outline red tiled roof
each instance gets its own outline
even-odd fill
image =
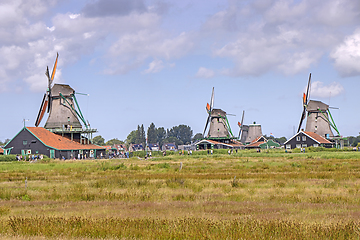
[[[258,147],[262,144],[267,142],[264,141],[260,141],[256,142],[252,142],[251,144],[245,146],[246,148],[253,147]]]
[[[317,141],[321,144],[330,144],[332,143],[328,140],[324,138],[316,133],[312,132],[305,132],[304,130],[305,135],[306,134],[312,138]]]
[[[0,153],[2,153],[3,155],[4,151],[0,146]]]
[[[59,135],[53,133],[41,127],[26,127],[28,130],[42,142],[46,145],[53,148],[60,150],[73,150],[84,149],[82,150],[89,149],[103,149],[105,148],[92,144],[81,144],[77,142],[73,141]]]

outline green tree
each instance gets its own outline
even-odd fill
[[[148,129],[147,130],[147,137],[148,143],[157,143],[157,133],[156,128],[154,123],[151,123]]]
[[[137,140],[138,131],[136,130],[132,130],[134,131],[131,131],[127,137],[127,140],[126,138],[125,142],[127,145],[128,147],[131,144],[135,144]]]
[[[202,139],[203,137],[202,133],[196,133],[192,139],[194,141],[199,140],[197,139]]]
[[[165,138],[166,138],[166,132],[164,128],[165,127],[161,127],[156,129],[157,139],[157,144],[158,142],[160,147],[161,147]]]
[[[99,145],[102,146],[105,144],[105,139],[100,135],[95,137],[92,139],[93,144]]]
[[[146,139],[146,135],[145,130],[143,124],[142,124],[140,128],[140,141],[139,143],[143,145],[145,148]]]
[[[109,145],[120,144],[124,144],[124,141],[122,141],[116,138],[114,138],[112,139],[107,141],[105,145]]]
[[[174,137],[176,138],[184,144],[190,144],[192,138],[193,132],[189,126],[185,125],[178,125],[180,126],[175,126],[171,128],[168,132],[168,136],[166,137]]]

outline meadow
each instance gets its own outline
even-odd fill
[[[222,151],[215,151],[214,155],[208,155],[204,152],[196,152],[191,156],[170,155],[165,157],[157,156],[147,160],[137,158],[123,159],[74,161],[45,160],[37,163],[5,161],[0,163],[0,237],[6,239],[48,239],[54,238],[71,239],[75,238],[88,239],[271,239],[360,239],[360,152],[346,151],[319,151],[300,153],[296,151],[289,153],[274,150],[258,153],[251,151],[242,151],[229,155]]]

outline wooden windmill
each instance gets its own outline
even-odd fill
[[[48,81],[48,87],[44,95],[41,106],[36,119],[35,126],[38,127],[46,111],[49,115],[44,127],[44,128],[73,140],[83,143],[92,139],[92,133],[96,132],[96,129],[90,129],[88,124],[83,116],[76,98],[75,95],[75,90],[68,85],[64,84],[53,84],[53,82],[57,66],[58,58],[59,54],[58,53],[56,59],[51,77],[47,66],[46,74]]]
[[[303,110],[298,128],[298,132],[300,131],[304,119],[307,118],[305,131],[317,133],[319,135],[326,138],[330,138],[335,137],[331,129],[332,127],[336,132],[339,137],[340,135],[329,109],[331,108],[326,104],[320,101],[313,100],[309,100],[310,96],[311,80],[311,74],[310,72],[306,93],[303,94]]]
[[[203,137],[209,139],[234,138],[234,137],[231,131],[230,125],[228,121],[226,112],[220,109],[214,109],[214,89],[213,87],[210,103],[211,104],[207,103],[206,110],[208,114],[208,116],[203,134]],[[210,123],[209,130],[206,136],[205,135],[207,128]]]

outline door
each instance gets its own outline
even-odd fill
[[[51,149],[50,150],[50,158],[55,158],[55,150]]]

